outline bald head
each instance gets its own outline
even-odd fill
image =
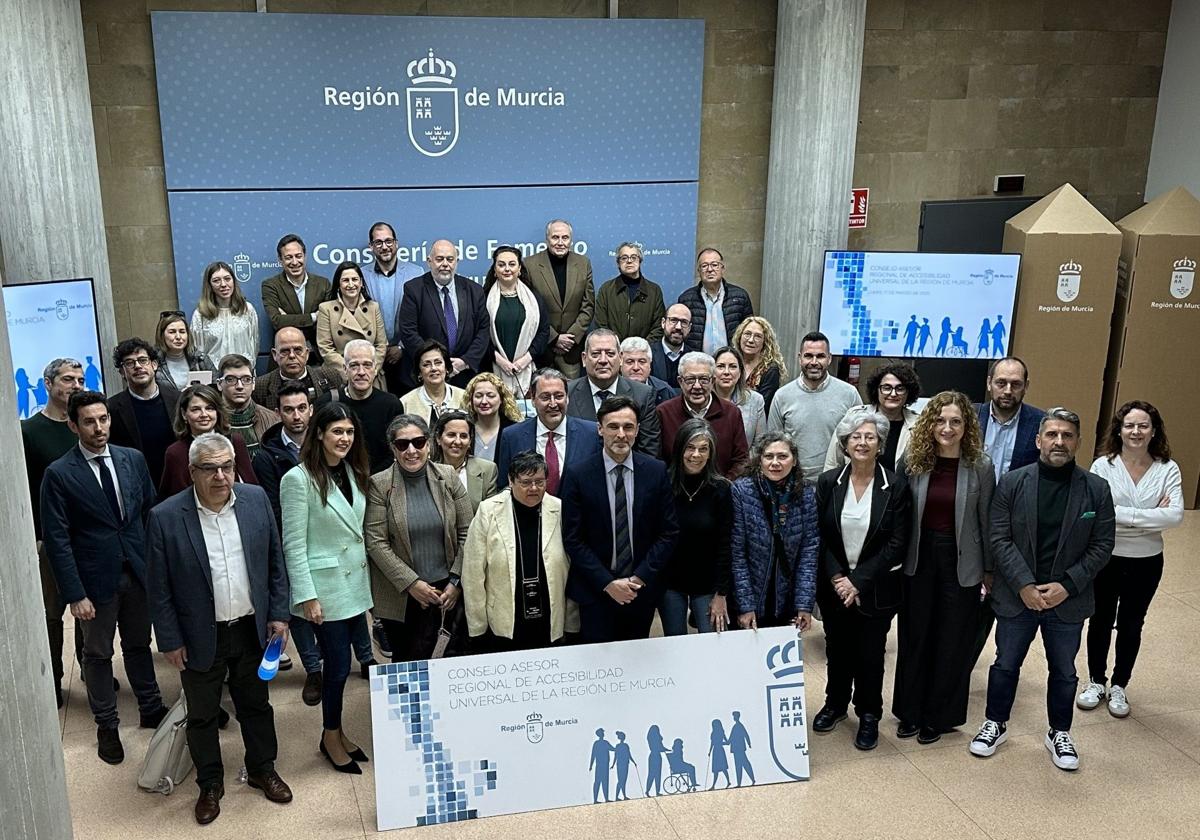
[[[306,368],[309,352],[304,335],[298,328],[288,326],[282,328],[276,333],[272,357],[284,376],[291,379],[297,379],[303,376]]]
[[[668,308],[662,322],[665,343],[676,350],[682,348],[685,340],[691,329],[691,311],[686,304],[675,303]]]

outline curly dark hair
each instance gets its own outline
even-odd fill
[[[866,381],[867,402],[874,407],[879,407],[880,403],[878,398],[879,388],[883,378],[889,374],[896,377],[906,389],[905,406],[911,405],[920,397],[921,385],[918,375],[912,365],[906,362],[895,362],[883,366],[874,371]]]
[[[1111,462],[1122,452],[1121,430],[1126,416],[1133,410],[1141,410],[1150,416],[1152,427],[1152,435],[1148,447],[1149,453],[1154,460],[1165,462],[1171,459],[1171,451],[1163,421],[1159,412],[1155,406],[1147,402],[1139,400],[1125,402],[1115,413],[1101,447],[1101,454]]]

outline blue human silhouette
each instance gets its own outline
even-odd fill
[[[753,747],[747,730],[741,720],[741,713],[733,710],[732,715],[734,722],[729,732],[728,741],[729,747],[734,759],[734,765],[737,787],[742,786],[743,771],[748,776],[751,784],[756,784],[752,766],[746,752]]]
[[[905,342],[902,353],[907,356],[912,354],[915,344],[919,328],[917,321],[917,316],[914,314],[910,316],[910,320],[906,325],[904,332],[905,336]]]
[[[48,403],[49,394],[46,388],[44,379],[39,379],[33,389],[35,404],[36,409],[44,408]]]
[[[31,384],[27,373],[24,368],[18,368],[15,372],[15,382],[17,390],[16,394],[18,406],[18,411],[19,417],[24,418],[28,417],[30,412],[30,396]]]
[[[919,342],[918,355],[924,355],[927,343],[931,336],[931,331],[928,318],[922,318],[922,323],[919,329]]]
[[[725,788],[729,788],[731,784],[728,761],[725,749],[729,742],[726,736],[722,722],[718,719],[714,719],[711,726],[709,755],[711,759],[712,782],[709,789],[714,789],[719,775],[723,774],[725,778]]]
[[[990,344],[992,329],[991,323],[989,319],[985,317],[982,322],[978,338],[978,347],[976,356],[985,355],[988,351]]]
[[[1003,357],[1005,353],[1004,346],[1004,338],[1006,334],[1006,329],[1002,320],[1002,315],[996,315],[996,322],[992,329],[993,349],[993,355],[996,357]]]
[[[609,801],[609,780],[610,758],[614,748],[605,738],[605,730],[600,728],[595,731],[597,739],[592,746],[589,770],[594,770],[593,793],[593,802],[598,803],[602,792],[605,803]]]
[[[649,797],[652,786],[657,796],[661,794],[662,755],[668,752],[663,740],[659,726],[656,724],[649,727],[646,738],[649,751],[647,762],[647,774],[645,795]]]
[[[102,391],[102,378],[99,370],[93,362],[93,357],[89,355],[85,357],[86,363],[84,374],[85,378],[85,386],[87,390]]]
[[[615,732],[618,742],[613,749],[613,766],[616,770],[617,780],[614,801],[627,800],[629,799],[626,789],[630,764],[638,766],[632,756],[630,747],[626,740],[626,734],[620,730]]]
[[[684,756],[684,745],[681,738],[676,738],[673,742],[671,751],[667,755],[670,770],[673,775],[679,774],[687,776],[689,784],[688,790],[694,790],[697,786],[696,771],[694,765],[685,761]]]
[[[952,351],[951,355],[956,356],[961,356],[965,357],[969,351],[969,347],[966,341],[963,337],[963,326],[958,326],[952,337]]]
[[[941,331],[935,353],[935,355],[944,356],[953,330],[950,318],[947,316],[942,319],[941,326]]]

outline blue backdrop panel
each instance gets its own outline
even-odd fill
[[[704,21],[576,20],[160,12],[151,15],[168,190],[187,189],[565,184],[697,180]]]
[[[454,241],[464,255],[458,272],[483,280],[495,244],[516,244],[529,254],[543,242],[545,221],[558,216],[568,216],[574,225],[576,251],[584,251],[593,263],[596,286],[616,275],[615,249],[624,240],[638,240],[645,249],[644,275],[662,285],[668,303],[693,281],[696,183],[597,186],[379,190],[176,192],[169,193],[178,294],[182,309],[196,308],[204,266],[217,258],[234,264],[244,295],[259,307],[264,349],[269,346],[271,332],[261,311],[261,282],[280,270],[275,251],[276,240],[285,232],[298,232],[308,244],[308,271],[327,276],[343,258],[367,264],[372,257],[366,241],[369,224],[385,219],[396,226],[401,258],[424,265],[428,247],[439,237]]]

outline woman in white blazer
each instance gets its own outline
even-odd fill
[[[516,455],[509,465],[509,488],[482,502],[469,530],[465,546],[462,579],[469,635],[490,650],[521,650],[545,647],[561,640],[565,632],[578,632],[578,610],[565,596],[569,562],[562,542],[561,501],[546,493],[546,470],[544,458],[533,451]]]
[[[1121,719],[1131,713],[1126,690],[1140,647],[1142,625],[1163,573],[1164,564],[1162,531],[1182,524],[1183,504],[1180,467],[1173,461],[1162,417],[1152,404],[1142,401],[1128,401],[1116,411],[1100,455],[1091,466],[1091,471],[1109,482],[1116,513],[1116,539],[1111,559],[1095,578],[1095,612],[1089,620],[1087,639],[1089,680],[1077,698],[1077,706],[1086,710],[1095,709],[1107,695],[1109,713]],[[1116,652],[1111,687],[1107,687],[1108,657],[1115,622],[1116,630]]]
[[[549,322],[544,303],[529,283],[529,276],[521,260],[520,252],[515,247],[502,245],[493,252],[493,264],[486,276],[484,286],[485,304],[489,317],[493,355],[491,369],[515,395],[526,395],[535,366],[534,360],[543,354],[549,341]]]
[[[921,388],[920,381],[913,367],[905,362],[896,362],[881,367],[874,371],[866,382],[868,402],[848,409],[845,418],[867,411],[879,412],[888,419],[890,431],[879,452],[878,460],[886,468],[894,471],[898,460],[906,451],[913,427],[920,415],[909,407],[919,398]],[[844,466],[847,460],[835,433],[831,439],[824,467],[828,470]]]

